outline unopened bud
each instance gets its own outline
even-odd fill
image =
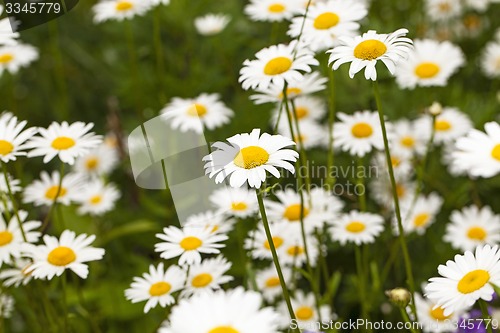
[[[396,288],[391,290],[387,290],[385,293],[386,295],[393,304],[397,306],[402,308],[406,307],[409,303],[411,299],[411,295],[409,291],[407,289],[403,288]]]
[[[435,116],[439,116],[442,112],[443,110],[442,105],[438,102],[433,102],[433,104],[429,107],[428,111],[431,115]]]

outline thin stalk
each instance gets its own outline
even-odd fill
[[[139,118],[139,119],[143,120],[143,115],[141,111],[141,101],[138,93],[141,89],[135,89],[140,87],[138,68],[138,63],[136,53],[135,43],[132,26],[130,20],[126,20],[125,25],[126,23],[126,34],[128,49],[131,74],[132,79],[135,85],[136,85],[133,90],[133,96],[135,104],[136,112]]]
[[[304,144],[302,140],[302,136],[299,123],[297,116],[295,102],[291,100],[292,111],[294,116],[292,117],[295,125],[297,140],[298,143],[301,161],[301,167],[305,167],[306,176],[305,178],[306,188],[309,198],[309,203],[311,204],[310,192],[311,186],[311,182],[310,178],[309,169],[307,165],[307,160],[308,162],[306,150]],[[300,178],[300,173],[296,176]]]
[[[335,82],[334,71],[330,69],[326,65],[329,76],[329,88],[330,90],[328,95],[329,99],[328,110],[328,144],[327,167],[327,173],[326,184],[328,189],[331,189],[336,182],[336,179],[331,170],[334,164],[334,152],[333,145],[334,141],[333,134],[333,130],[336,112],[335,101]]]
[[[56,20],[55,20],[48,23],[53,57],[55,63],[54,68],[54,74],[57,87],[59,91],[57,99],[60,111],[59,115],[63,119],[68,119],[68,91],[66,82],[65,78],[63,58],[62,57],[59,42],[60,39],[59,34],[58,24]]]
[[[484,300],[480,299],[478,301],[482,314],[483,319],[487,320],[486,328],[488,333],[493,333],[492,328],[491,321],[491,317],[488,311],[487,304]]]
[[[414,326],[415,322],[412,322],[410,319],[406,310],[406,308],[402,307],[400,307],[400,311],[403,318],[406,323],[410,323],[410,331],[413,333],[417,333],[413,326]]]
[[[6,164],[2,161],[0,161],[2,165],[2,169],[4,176],[5,181],[9,197],[10,197],[15,217],[16,217],[18,224],[20,230],[23,238],[24,242],[27,242],[27,240],[25,232],[23,228],[22,222],[19,216],[19,213],[16,201],[12,191],[8,177],[7,169]],[[8,210],[7,208],[6,211]]]
[[[356,173],[356,179],[357,185],[359,185],[363,192],[359,195],[359,207],[362,212],[366,211],[367,207],[366,206],[366,195],[365,191],[364,180],[363,178],[358,176],[359,174],[359,168],[363,168],[364,167],[363,158],[358,156],[357,161],[357,165],[358,169]]]
[[[157,6],[153,14],[153,25],[154,45],[156,56],[156,60],[157,74],[159,78],[159,82],[160,94],[159,92],[160,101],[162,104],[166,103],[165,89],[164,84],[165,66],[162,46],[161,25],[161,6]]]
[[[62,298],[63,307],[64,323],[64,332],[69,332],[68,318],[68,314],[67,295],[67,291],[66,274],[63,274],[63,276],[61,276],[61,280],[62,292],[63,293]]]
[[[366,304],[367,301],[366,296],[366,284],[365,275],[362,262],[362,255],[360,246],[355,246],[355,259],[359,285],[358,284],[359,299],[361,307],[361,314],[362,318],[367,320],[369,319],[368,312]],[[366,327],[363,327],[362,331],[367,331]]]
[[[61,162],[60,171],[60,178],[57,191],[49,210],[49,211],[45,218],[41,227],[42,232],[45,232],[44,231],[48,225],[48,223],[56,207],[57,203],[57,199],[59,198],[62,187],[62,184],[64,176],[65,164]]]

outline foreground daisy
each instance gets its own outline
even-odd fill
[[[233,277],[228,275],[223,275],[231,268],[232,264],[220,255],[215,258],[209,258],[204,260],[199,264],[192,265],[189,269],[189,273],[185,287],[181,294],[181,297],[190,296],[194,294],[206,293],[210,293],[221,288],[222,285],[233,280]]]
[[[462,255],[456,255],[453,261],[449,259],[445,265],[439,265],[438,270],[441,277],[436,277],[429,279],[429,284],[426,288],[426,296],[433,301],[439,306],[443,308],[443,314],[446,316],[462,309],[472,307],[477,300],[482,299],[486,301],[492,300],[494,290],[491,284],[499,286],[500,280],[500,254],[497,246],[484,245],[476,248],[475,253],[467,251]]]
[[[347,214],[345,214],[331,223],[330,234],[333,240],[339,241],[344,246],[347,242],[352,242],[358,245],[366,243],[373,243],[375,239],[384,229],[384,220],[381,216],[374,214],[355,211],[352,211]]]
[[[500,75],[500,42],[492,42],[487,44],[483,52],[481,59],[481,67],[484,73],[489,77],[494,78],[498,78]]]
[[[0,268],[3,263],[12,264],[12,258],[17,259],[21,257],[21,253],[22,247],[25,243],[22,232],[19,227],[21,222],[26,238],[26,242],[33,243],[37,242],[41,234],[40,232],[35,230],[41,226],[41,222],[37,221],[25,221],[29,213],[21,210],[18,213],[20,219],[20,223],[17,221],[17,217],[13,216],[9,221],[5,221],[2,214],[0,214]]]
[[[0,76],[5,70],[13,74],[17,73],[21,67],[27,67],[29,64],[38,59],[39,55],[38,50],[31,45],[23,44],[12,45],[0,46]]]
[[[227,25],[230,21],[230,17],[228,15],[220,14],[207,14],[200,17],[195,18],[194,23],[196,29],[199,34],[206,36],[210,36],[215,35],[221,32]]]
[[[298,157],[298,153],[292,149],[282,149],[296,144],[289,139],[280,135],[271,135],[266,133],[260,134],[260,129],[254,129],[251,133],[239,134],[227,139],[229,144],[222,142],[216,142],[211,146],[216,149],[210,154],[202,159],[207,162],[204,167],[205,173],[211,178],[215,177],[215,182],[220,183],[229,176],[230,187],[241,187],[246,181],[250,187],[260,188],[266,178],[266,171],[279,179],[280,175],[277,167],[283,168],[292,173],[295,171],[293,165],[289,162],[295,162]]]
[[[142,277],[134,277],[134,281],[131,285],[129,289],[125,290],[125,297],[133,303],[147,301],[144,308],[144,314],[159,304],[163,308],[174,303],[175,299],[171,294],[183,288],[185,277],[185,272],[177,266],[170,266],[166,271],[164,268],[164,264],[160,263],[156,268],[153,264],[149,266],[149,272],[142,275]]]
[[[218,213],[243,218],[251,216],[256,213],[258,209],[257,200],[254,193],[244,188],[222,188],[212,193],[209,198],[210,202],[217,208]]]
[[[52,205],[56,199],[59,204],[68,205],[73,201],[77,201],[80,197],[80,191],[82,187],[81,179],[81,175],[73,173],[65,175],[61,184],[60,177],[61,177],[59,171],[54,171],[51,176],[43,170],[40,175],[40,180],[36,180],[26,187],[23,194],[23,203],[32,203],[37,206],[47,205],[48,206]]]
[[[34,135],[38,131],[34,128],[25,128],[27,121],[18,121],[17,117],[9,116],[6,114],[2,117],[0,117],[0,160],[5,163],[15,160],[19,156],[23,156],[27,154],[24,150],[26,150],[25,142]]]
[[[336,70],[344,63],[351,62],[349,74],[352,79],[355,74],[365,68],[365,78],[375,81],[377,78],[376,64],[378,60],[382,61],[388,69],[391,74],[394,75],[396,66],[402,59],[406,58],[411,48],[412,41],[408,38],[404,37],[408,33],[408,29],[400,29],[390,34],[377,34],[376,31],[371,30],[361,36],[353,37],[339,37],[340,45],[326,52],[330,53],[329,64],[333,64],[333,69]]]
[[[291,19],[296,12],[300,10],[300,0],[250,0],[250,2],[244,9],[245,14],[249,16],[253,21],[265,21],[274,22],[286,20]]]
[[[105,250],[100,248],[96,248],[89,245],[95,240],[95,235],[91,235],[81,234],[76,236],[75,232],[68,230],[64,230],[58,240],[57,237],[46,235],[42,238],[45,244],[36,246],[32,244],[26,244],[23,251],[25,255],[33,260],[33,264],[26,269],[26,272],[32,274],[34,278],[51,280],[55,276],[61,276],[66,269],[70,269],[81,278],[86,279],[89,272],[88,265],[83,263],[100,260],[104,257]]]
[[[137,15],[142,15],[150,9],[151,5],[151,1],[139,0],[102,0],[91,8],[94,13],[94,22],[98,23],[109,20],[116,20],[121,21],[125,19],[129,19]]]
[[[105,184],[101,179],[96,179],[86,183],[78,195],[76,200],[80,205],[77,212],[82,215],[87,214],[95,216],[103,215],[105,213],[113,209],[117,200],[122,196],[114,184]]]

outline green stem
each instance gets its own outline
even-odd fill
[[[293,100],[291,102],[292,107],[293,117],[291,117],[295,123],[296,135],[299,148],[300,158],[300,170],[302,167],[305,168],[305,180],[306,190],[308,194],[309,199],[309,204],[311,204],[310,189],[311,191],[311,182],[308,165],[307,164],[308,158],[307,160],[307,155],[302,138],[302,134],[301,134],[299,122],[297,117],[295,104]],[[300,172],[297,174],[297,178],[301,178]],[[289,112],[288,107],[286,112]]]
[[[334,144],[333,131],[336,111],[335,102],[335,88],[334,71],[327,67],[327,71],[329,74],[329,85],[330,91],[328,95],[329,99],[328,126],[328,144],[327,167],[327,175],[326,182],[327,188],[332,189],[332,188],[336,181],[334,174],[333,175],[332,170],[334,163],[334,155],[333,142]]]
[[[484,324],[487,326],[487,332],[489,333],[493,333],[492,328],[491,321],[491,317],[488,311],[487,304],[484,300],[480,299],[479,300],[478,302],[482,313],[483,319],[487,320],[487,323]]]
[[[156,65],[158,73],[157,73],[159,80],[159,87],[160,91],[159,95],[160,101],[164,105],[166,102],[165,89],[164,84],[165,66],[162,46],[161,25],[161,6],[157,6],[153,14],[153,26],[154,44],[156,55]]]
[[[58,98],[56,98],[57,104],[59,105],[60,111],[59,115],[64,119],[68,118],[68,93],[65,77],[64,65],[62,57],[59,43],[60,39],[59,34],[58,24],[56,20],[55,20],[48,23],[49,26],[50,38],[52,46],[52,53],[55,64],[54,65],[54,75],[58,90]]]
[[[143,120],[143,115],[141,111],[141,103],[139,91],[140,86],[138,70],[138,63],[136,53],[135,43],[132,26],[130,20],[126,20],[125,25],[126,23],[126,33],[128,49],[131,75],[133,81],[135,85],[133,89],[133,96],[135,104],[136,112],[139,118],[139,119]]]
[[[2,165],[2,169],[9,197],[10,197],[15,217],[16,217],[18,224],[20,230],[23,238],[24,242],[27,242],[27,240],[25,232],[23,227],[22,222],[19,216],[19,213],[16,201],[11,188],[9,180],[8,175],[6,164],[2,161],[0,161]],[[7,208],[6,211],[8,210]]]
[[[53,201],[50,207],[48,214],[46,215],[40,230],[44,233],[44,231],[48,225],[50,219],[56,207],[57,203],[57,199],[59,198],[62,187],[62,184],[64,176],[65,164],[61,162],[60,171],[60,178],[57,191]]]
[[[410,324],[410,331],[413,333],[417,333],[417,332],[414,328],[415,322],[411,321],[406,310],[407,309],[403,307],[399,307],[400,309],[401,314],[405,322]]]
[[[358,156],[357,161],[357,165],[358,169],[356,173],[356,177],[357,185],[359,185],[363,192],[359,195],[359,207],[361,212],[362,212],[366,211],[367,207],[366,206],[366,193],[364,183],[364,179],[361,177],[359,177],[359,169],[364,167],[363,158]]]
[[[359,284],[358,286],[360,306],[361,306],[361,315],[363,319],[369,321],[369,316],[367,307],[367,303],[365,277],[365,272],[363,268],[363,263],[361,250],[360,246],[355,245],[355,258]],[[362,331],[367,331],[366,327],[363,327]]]
[[[66,275],[65,273],[61,276],[62,296],[63,309],[64,321],[64,332],[69,332],[68,318],[68,314],[67,295],[67,290]]]

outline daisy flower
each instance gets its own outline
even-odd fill
[[[484,12],[488,8],[489,4],[495,1],[496,0],[465,0],[465,2],[466,6],[479,12]]]
[[[9,174],[7,174],[8,185],[10,185],[10,189],[13,194],[21,191],[22,189],[20,180],[14,178]],[[6,194],[8,193],[8,188],[4,173],[0,171],[0,192],[2,192]]]
[[[200,17],[195,18],[194,23],[195,27],[197,31],[200,35],[209,36],[215,35],[223,31],[231,19],[230,16],[222,14],[207,14]]]
[[[210,195],[209,200],[217,210],[218,213],[241,218],[245,218],[254,215],[258,210],[258,206],[256,197],[254,193],[245,188],[222,188],[215,191]]]
[[[2,214],[0,214],[0,268],[3,263],[12,264],[12,258],[17,259],[21,257],[21,248],[25,243],[22,232],[19,227],[19,223],[16,216],[13,216],[7,223],[4,219]],[[27,242],[32,243],[37,242],[41,234],[40,232],[35,230],[41,226],[41,222],[37,221],[26,221],[28,214],[27,212],[20,210],[18,213]]]
[[[17,156],[23,156],[27,154],[24,150],[27,149],[25,142],[37,132],[36,128],[25,128],[27,121],[18,122],[17,117],[4,115],[3,117],[0,117],[0,160],[5,163],[16,160]]]
[[[486,206],[482,208],[474,206],[462,208],[462,211],[453,211],[450,218],[451,222],[447,225],[446,232],[444,236],[444,240],[452,244],[454,248],[464,251],[472,251],[478,246],[486,244],[494,245],[500,243],[500,216],[495,214],[490,207]]]
[[[298,143],[302,144],[305,149],[311,149],[315,147],[328,145],[325,139],[327,136],[327,129],[317,123],[313,121],[300,121],[300,137],[296,131],[294,139],[293,140]],[[288,124],[285,125],[284,122],[280,122],[277,132],[287,137],[291,137],[290,129]]]
[[[306,294],[301,290],[297,290],[291,301],[295,316],[297,320],[296,324],[300,327],[315,327],[319,322],[320,317],[317,311],[315,299],[313,293]],[[282,316],[281,321],[283,329],[290,327],[290,316],[285,303],[281,303],[279,309]],[[320,305],[321,318],[332,318],[331,308],[327,305]]]
[[[278,332],[278,325],[279,315],[271,308],[262,308],[262,297],[259,292],[251,291],[245,291],[242,286],[230,291],[217,291],[212,294],[202,294],[194,296],[188,299],[182,299],[179,304],[173,308],[169,320],[158,332],[159,333],[197,332],[230,333],[244,333],[248,332],[271,333]]]
[[[162,119],[169,122],[173,129],[178,129],[183,132],[192,130],[198,133],[203,133],[203,127],[212,130],[230,122],[230,118],[234,115],[234,112],[225,106],[220,100],[220,95],[204,93],[193,99],[186,99],[174,97],[171,102],[160,111]]]
[[[294,114],[291,102],[289,106],[290,114],[293,117],[297,117],[298,122],[306,122],[319,121],[323,119],[327,112],[327,108],[325,103],[323,99],[317,97],[309,96],[300,96],[295,98],[293,102],[295,106],[295,112]],[[271,119],[271,124],[273,127],[278,119],[280,112],[280,108],[276,107],[273,111]],[[280,121],[280,126],[284,127],[288,127],[287,117],[285,113],[285,108],[284,105],[281,114]]]
[[[356,112],[352,115],[350,115],[340,112],[336,114],[340,121],[334,124],[333,134],[334,140],[334,147],[342,149],[352,155],[356,155],[362,157],[368,153],[374,148],[380,150],[384,149],[383,137],[380,124],[380,120],[377,112],[373,112],[365,110]],[[391,132],[391,127],[389,126],[387,131]]]
[[[417,86],[446,86],[449,79],[457,70],[465,64],[465,58],[461,49],[448,41],[439,41],[428,39],[418,39],[414,41],[414,49],[409,52],[409,56],[407,61],[401,62],[396,71],[396,81],[400,88],[408,88],[413,89]]]
[[[77,201],[80,197],[80,192],[82,188],[81,175],[73,173],[68,174],[64,176],[61,184],[60,179],[60,175],[58,171],[53,171],[52,176],[43,170],[40,175],[40,180],[36,180],[26,187],[23,194],[23,203],[32,203],[36,206],[40,206],[44,205],[51,206],[57,198],[57,203],[68,206],[72,201]]]
[[[101,179],[96,179],[86,183],[79,193],[76,202],[80,204],[77,212],[82,215],[87,214],[95,216],[103,215],[105,213],[111,210],[115,207],[115,203],[121,196],[120,191],[112,184],[105,184]]]
[[[294,224],[289,226],[289,235],[285,239],[285,241],[281,247],[280,251],[277,251],[280,262],[284,265],[294,266],[299,267],[305,263],[307,259],[306,257],[304,241],[302,237],[300,224]],[[317,258],[319,253],[318,247],[319,247],[318,241],[316,237],[310,234],[306,234],[306,240],[309,258],[311,266],[315,266],[317,262]]]
[[[265,300],[269,302],[273,302],[278,296],[282,295],[282,290],[278,274],[274,265],[267,268],[256,273],[256,281],[258,289],[261,293]],[[290,268],[284,266],[282,269],[283,276],[286,284],[290,283],[291,281],[292,272]]]
[[[268,240],[263,225],[259,224],[256,230],[252,231],[249,236],[245,241],[245,249],[251,252],[252,257],[256,259],[272,259],[272,255],[269,241]],[[270,226],[272,237],[272,241],[278,253],[280,253],[286,246],[285,242],[287,243],[292,243],[291,225],[287,222],[282,221],[271,224]]]
[[[209,230],[213,233],[226,234],[230,232],[233,228],[235,220],[230,218],[228,220],[225,215],[215,213],[211,211],[207,211],[207,212],[196,214],[189,216],[186,220],[185,226],[193,227],[202,228]]]
[[[114,20],[121,21],[126,19],[130,19],[137,15],[142,15],[150,9],[152,4],[151,1],[139,0],[102,0],[91,8],[94,13],[94,23],[100,23],[109,20]]]
[[[251,20],[256,21],[262,21],[275,22],[279,21],[288,20],[292,18],[294,14],[300,10],[300,0],[250,0],[250,3],[245,6],[244,10],[245,14],[249,16]]]
[[[63,163],[73,165],[76,158],[85,155],[93,148],[97,147],[102,141],[102,137],[88,131],[95,125],[91,123],[86,124],[82,122],[76,122],[70,125],[64,121],[61,124],[54,122],[46,129],[42,128],[38,129],[41,136],[33,137],[25,146],[32,149],[28,154],[28,157],[44,156],[43,162],[47,163],[52,160],[57,155]]]
[[[287,34],[293,38],[298,38],[302,32],[301,41],[309,45],[312,50],[316,52],[325,50],[334,46],[338,43],[338,36],[355,36],[359,27],[359,21],[367,15],[367,8],[358,2],[351,1],[347,2],[340,0],[330,0],[325,2],[319,2],[309,7],[306,17],[300,16],[293,18]]]
[[[155,244],[155,252],[161,252],[160,257],[166,259],[174,258],[180,256],[179,261],[179,265],[193,265],[201,262],[201,253],[208,254],[217,254],[221,252],[218,250],[226,245],[219,243],[228,239],[228,236],[216,233],[212,233],[212,230],[205,228],[201,228],[197,226],[186,226],[181,229],[174,226],[170,226],[163,229],[163,233],[156,234],[156,238],[166,241]]]
[[[217,142],[211,146],[217,149],[202,159],[207,162],[204,167],[205,173],[211,178],[215,177],[215,182],[219,183],[223,182],[225,178],[229,177],[229,182],[231,187],[241,187],[246,181],[250,187],[259,188],[266,178],[266,170],[278,179],[280,175],[277,167],[283,168],[292,173],[295,171],[293,165],[289,162],[295,162],[298,157],[298,153],[292,149],[282,149],[296,144],[289,139],[280,135],[271,135],[266,133],[260,134],[260,129],[255,129],[250,133],[238,134],[227,139],[229,143]]]
[[[156,267],[153,265],[149,265],[149,272],[142,275],[142,277],[134,277],[130,288],[125,290],[125,297],[133,303],[147,301],[144,308],[144,314],[159,304],[163,308],[174,303],[175,299],[171,294],[183,288],[185,277],[185,272],[177,266],[170,266],[165,271],[163,262]]]
[[[396,178],[406,179],[410,177],[414,172],[414,167],[410,158],[399,152],[398,150],[394,149],[394,151],[391,151],[391,162]],[[375,167],[377,171],[376,175],[378,178],[378,170],[384,170],[381,176],[389,176],[388,172],[385,171],[389,169],[388,168],[387,160],[384,152],[377,152],[373,159],[373,167]]]
[[[343,215],[342,215],[331,223],[330,234],[333,240],[339,241],[341,245],[345,245],[348,242],[353,242],[357,245],[369,243],[373,243],[375,239],[384,229],[384,220],[381,216],[374,214],[356,211],[352,211]]]
[[[55,276],[61,276],[66,269],[70,269],[81,278],[86,279],[89,272],[88,266],[85,262],[101,260],[105,253],[104,249],[89,246],[95,239],[95,235],[91,235],[81,234],[76,236],[75,232],[68,230],[64,230],[59,238],[48,235],[44,235],[43,240],[45,244],[36,246],[32,244],[26,244],[23,250],[24,254],[33,260],[33,264],[26,269],[26,273],[31,273],[34,278],[51,280]]]
[[[438,144],[446,143],[450,143],[463,136],[472,129],[472,122],[468,116],[457,108],[451,107],[444,107],[440,115],[436,117],[434,125],[435,134],[434,135],[434,142]],[[421,138],[426,141],[430,138],[432,129],[432,118],[428,114],[415,121],[415,125]]]
[[[239,81],[245,90],[258,88],[262,90],[268,88],[272,82],[278,85],[284,86],[285,82],[298,81],[303,78],[303,72],[311,72],[311,66],[316,66],[320,63],[314,57],[313,53],[303,45],[294,40],[287,45],[283,44],[274,45],[263,49],[256,53],[256,60],[244,60],[243,67],[240,71]]]
[[[431,224],[434,223],[436,215],[440,212],[441,207],[443,203],[443,200],[438,194],[432,193],[427,196],[420,195],[413,203],[413,200],[401,203],[401,215],[403,219],[404,231],[408,233],[415,231],[421,236]],[[394,225],[396,228],[396,220],[394,220]]]
[[[233,276],[225,275],[232,265],[229,261],[220,255],[215,258],[204,259],[201,263],[190,266],[186,284],[181,294],[181,297],[185,297],[202,293],[211,293],[222,288],[220,286],[233,280]]]
[[[491,42],[487,44],[482,54],[481,60],[480,64],[483,71],[488,77],[492,78],[496,78],[500,76],[500,41],[496,42]]]
[[[95,148],[91,149],[84,155],[76,159],[74,167],[74,170],[89,177],[105,176],[111,173],[117,166],[119,162],[119,157],[117,149],[104,142]]]
[[[454,324],[458,322],[461,312],[454,312],[448,315],[444,315],[444,309],[433,302],[424,298],[419,294],[415,292],[414,299],[419,321],[422,326],[424,333],[441,333],[454,332],[455,330]]]
[[[382,61],[388,69],[391,74],[394,75],[396,67],[400,60],[407,57],[412,45],[411,39],[404,37],[408,32],[408,29],[401,29],[389,34],[377,34],[376,31],[371,30],[361,36],[351,37],[346,36],[339,38],[340,45],[328,51],[330,53],[329,64],[333,64],[333,70],[337,70],[344,63],[351,62],[349,71],[349,75],[352,79],[355,74],[365,68],[365,78],[375,81],[377,78],[376,64],[378,60]]]
[[[38,59],[39,55],[38,50],[34,47],[30,45],[24,44],[18,44],[14,45],[10,45],[0,46],[0,76],[5,70],[13,74],[17,73],[21,67],[27,67],[29,64]]]
[[[462,5],[460,0],[425,0],[425,7],[427,15],[432,21],[443,21],[452,19],[461,15],[463,11]]]
[[[392,130],[393,128],[393,137],[390,143],[391,150],[391,154],[394,152],[401,155],[409,158],[416,154],[417,155],[423,155],[425,152],[427,143],[424,137],[419,134],[419,130],[416,123],[405,119],[401,119],[393,123]]]
[[[31,274],[26,272],[27,268],[33,264],[31,260],[24,259],[20,259],[16,259],[14,263],[14,267],[5,269],[5,268],[0,271],[0,280],[3,280],[3,286],[8,287],[13,286],[17,288],[21,285],[26,286],[33,278]]]
[[[426,297],[433,301],[436,305],[443,308],[443,314],[447,316],[462,309],[472,307],[477,300],[481,299],[491,302],[494,290],[491,284],[500,285],[500,254],[497,246],[484,245],[476,248],[474,253],[470,251],[466,251],[463,255],[456,255],[453,261],[449,259],[445,265],[439,265],[438,272],[441,276],[429,279],[429,284],[425,287]]]
[[[18,43],[17,39],[20,36],[18,32],[13,32],[13,30],[10,19],[7,17],[8,18],[1,19],[0,22],[0,45],[14,45]],[[2,14],[4,9],[2,5],[0,5],[0,15]]]
[[[373,198],[376,202],[384,207],[389,209],[393,209],[394,205],[394,201],[391,182],[388,173],[384,173],[378,177],[374,177],[372,182],[370,183],[371,187],[371,193]],[[399,201],[402,204],[413,200],[416,187],[416,183],[408,180],[400,176],[396,176],[396,188]]]

